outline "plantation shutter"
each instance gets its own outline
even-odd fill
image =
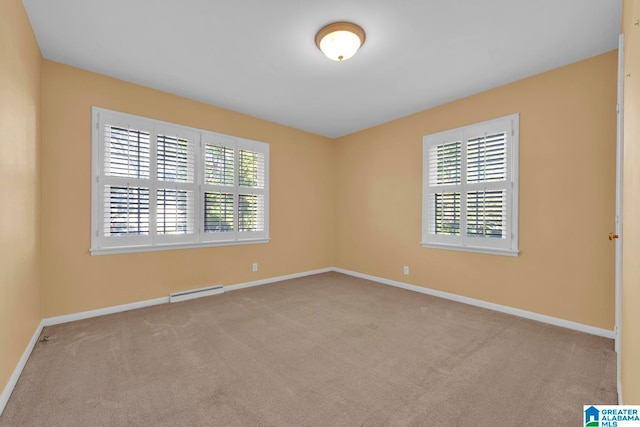
[[[105,185],[104,190],[105,221],[104,222],[104,236],[149,235],[149,188],[127,186]]]
[[[92,159],[91,254],[119,253],[244,243],[267,243],[269,238],[268,210],[269,200],[269,144],[182,126],[94,107],[92,111]]]
[[[468,139],[467,144],[467,182],[472,183],[502,181],[506,180],[507,164],[507,137],[506,133],[502,132],[496,134],[480,136]]]
[[[192,240],[192,236],[195,232],[195,203],[197,191],[197,185],[195,177],[196,163],[196,134],[181,128],[166,126],[156,126],[156,200],[156,232],[158,241],[162,243],[188,241]]]
[[[236,210],[238,223],[238,240],[268,238],[268,188],[269,146],[263,143],[244,139],[238,139],[237,144],[238,160],[237,165],[238,189]]]
[[[425,171],[425,193],[424,197],[427,201],[426,228],[424,234],[428,234],[432,240],[442,243],[450,242],[460,235],[461,225],[461,191],[462,169],[462,134],[458,132],[441,134],[439,138],[431,140],[426,150],[425,163],[423,167]]]
[[[517,206],[517,155],[517,132],[519,125],[518,114],[424,137],[423,144],[423,246],[485,250],[492,253],[517,254]]]
[[[107,124],[104,128],[104,176],[145,179],[148,179],[150,175],[150,133],[147,131]]]
[[[469,190],[466,197],[466,236],[472,238],[482,238],[507,239],[508,235],[507,224],[508,197],[507,190],[505,186],[507,177],[507,132],[489,133],[467,138],[467,181]]]
[[[496,190],[492,191],[472,191],[467,193],[467,227],[466,232],[468,237],[488,237],[505,239],[507,236],[506,211],[507,199],[506,190]]]
[[[236,233],[236,217],[235,213],[236,197],[236,143],[234,139],[215,136],[208,136],[203,140],[204,160],[204,175],[202,196],[204,205],[203,217],[204,233],[203,239],[210,240],[226,240],[235,239]]]
[[[251,144],[241,142],[239,151],[238,172],[239,181],[238,208],[238,230],[241,234],[250,233],[262,233],[265,229],[265,181],[266,153]]]
[[[205,135],[203,146],[205,163],[204,170],[202,198],[204,206],[203,216],[204,226],[204,239],[209,241],[234,239],[245,240],[268,237],[267,217],[268,207],[268,144],[239,138],[225,138],[218,135]]]
[[[111,241],[114,245],[144,244],[150,240],[151,153],[151,129],[133,121],[122,121],[115,118],[106,116],[103,124],[99,129],[102,140],[100,156],[98,156],[99,168],[102,172],[99,178],[97,198],[101,201],[102,211],[100,217],[98,233],[107,241]]]
[[[442,192],[431,194],[431,201],[433,221],[432,227],[434,235],[449,235],[456,236],[460,235],[460,202],[461,196],[460,192]]]

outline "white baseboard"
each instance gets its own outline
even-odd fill
[[[618,402],[618,405],[623,405],[622,390],[622,385],[620,380],[618,380],[617,383]]]
[[[18,380],[36,344],[44,326],[42,320],[37,327],[31,339],[21,357],[14,371],[0,396],[0,414],[1,416]]]
[[[108,307],[76,313],[42,319],[43,326],[50,326],[95,317],[121,312],[168,303],[169,301],[169,296],[159,298],[120,305]]]
[[[333,271],[401,288],[462,303],[488,309],[529,319],[582,332],[611,339],[615,339],[615,333],[612,331],[554,317],[511,307],[462,296],[454,294],[383,278],[334,267]]]
[[[335,268],[330,267],[321,269],[309,271],[287,275],[275,277],[254,281],[236,284],[224,287],[225,292],[227,292],[246,288],[256,286],[277,282],[313,275],[329,272],[335,271]]]
[[[617,373],[616,377],[617,383],[618,405],[623,405],[622,390],[622,385],[621,364],[622,360],[621,356],[621,334],[620,328],[615,328],[616,336],[616,343],[615,347],[616,353],[616,363]]]
[[[163,304],[169,303],[169,296],[148,300],[97,309],[42,319],[43,326],[50,326],[105,315]],[[302,277],[333,271],[333,268],[320,269],[254,281],[237,284],[224,287],[224,292],[236,290],[260,285]]]

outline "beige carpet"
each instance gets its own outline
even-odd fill
[[[615,356],[613,341],[334,273],[328,273],[180,303],[164,305],[45,328],[49,340],[38,343],[0,420],[0,426],[535,426],[581,426],[583,404],[616,404]]]

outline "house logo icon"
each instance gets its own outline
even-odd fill
[[[585,410],[585,427],[598,427],[599,425],[599,417],[600,411],[596,408],[593,406],[591,406]]]

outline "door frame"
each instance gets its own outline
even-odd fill
[[[617,374],[618,404],[622,404],[621,375],[621,328],[622,282],[622,209],[623,183],[624,113],[624,34],[619,34],[618,61],[617,98],[617,121],[616,125],[617,129],[616,146],[616,190],[615,223],[615,234],[619,237],[614,240],[615,244],[615,324],[614,328],[615,342],[615,348],[617,360]]]

